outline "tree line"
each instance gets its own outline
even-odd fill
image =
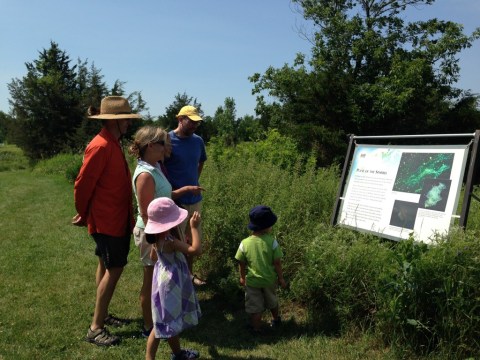
[[[433,4],[435,0],[292,0],[305,19],[313,21],[314,28],[311,34],[304,34],[312,44],[311,54],[298,54],[293,64],[277,68],[270,67],[263,74],[257,73],[249,77],[257,102],[255,114],[237,118],[234,98],[227,98],[212,116],[207,116],[198,131],[207,143],[212,139],[218,139],[225,146],[234,146],[241,142],[262,139],[269,129],[276,129],[283,135],[292,138],[303,152],[314,154],[318,166],[326,166],[343,160],[349,134],[371,135],[418,134],[472,132],[480,126],[479,95],[454,87],[459,78],[458,52],[470,47],[480,36],[480,27],[468,35],[464,34],[462,24],[437,19],[409,22],[404,21],[404,11],[410,7]],[[31,160],[46,158],[61,152],[79,152],[98,130],[100,123],[89,121],[85,115],[89,104],[98,106],[105,95],[122,95],[128,98],[135,112],[145,114],[144,119],[131,129],[133,133],[138,126],[151,123],[170,129],[175,127],[175,115],[182,106],[191,104],[201,109],[201,102],[186,93],[178,93],[162,115],[155,117],[151,116],[140,90],[125,95],[124,81],[117,80],[110,88],[105,82],[99,69],[79,59],[74,65],[66,52],[52,41],[49,48],[39,52],[38,59],[26,64],[27,72],[22,79],[13,79],[9,85],[11,111],[7,114],[0,112],[0,141],[8,141],[19,145]]]

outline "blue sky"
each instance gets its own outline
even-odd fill
[[[152,116],[162,115],[178,93],[185,93],[198,99],[206,115],[213,116],[217,108],[223,105],[226,97],[231,97],[236,101],[237,116],[254,115],[255,96],[251,95],[252,85],[247,78],[257,72],[262,73],[270,66],[279,67],[286,63],[292,64],[297,52],[310,54],[311,44],[298,34],[298,28],[308,25],[289,0],[136,0],[0,0],[0,111],[9,112],[7,84],[14,78],[22,78],[26,73],[25,63],[37,60],[39,51],[50,47],[50,41],[56,42],[70,57],[74,64],[79,57],[98,67],[110,87],[116,79],[126,81],[126,92],[141,91]],[[468,35],[480,24],[480,0],[437,0],[434,5],[410,10],[405,20],[436,18],[462,23]],[[461,78],[458,87],[480,93],[480,73],[477,69],[480,57],[480,42],[476,41],[472,48],[460,52]]]

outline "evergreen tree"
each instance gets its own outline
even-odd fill
[[[50,48],[39,53],[39,58],[31,63],[26,63],[27,75],[20,79],[13,79],[8,86],[11,97],[9,101],[12,108],[12,120],[15,130],[9,130],[17,145],[24,150],[27,157],[34,161],[42,158],[46,158],[65,151],[83,151],[86,145],[102,126],[102,122],[88,119],[87,112],[89,105],[99,108],[102,98],[109,95],[125,96],[130,102],[133,112],[138,113],[148,110],[140,91],[136,91],[126,96],[124,89],[125,82],[116,80],[112,88],[108,88],[99,69],[93,63],[90,67],[87,61],[78,60],[77,65],[71,66],[69,57],[55,42],[51,42]],[[143,125],[143,121],[137,121],[129,132],[127,139],[138,127]]]
[[[33,160],[52,156],[64,150],[69,148],[69,140],[76,127],[81,121],[83,114],[76,78],[76,66],[71,66],[69,57],[64,51],[60,50],[56,43],[52,42],[50,48],[39,53],[39,58],[32,63],[26,63],[27,75],[20,79],[13,79],[8,86],[11,97],[9,101],[12,107],[12,114],[15,121],[16,127],[20,129],[17,139],[17,145],[23,149],[27,157]]]

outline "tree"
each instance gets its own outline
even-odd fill
[[[187,105],[191,105],[197,108],[201,117],[204,113],[201,109],[201,104],[197,102],[197,99],[192,97],[188,95],[184,92],[183,94],[177,93],[175,96],[173,103],[166,107],[164,115],[157,117],[158,125],[165,129],[175,129],[178,123],[176,117],[182,107]]]
[[[238,142],[245,141],[256,141],[262,138],[263,134],[266,129],[263,129],[259,120],[254,117],[250,115],[243,116],[245,117],[237,119],[237,129],[236,134]]]
[[[27,75],[21,79],[13,79],[8,86],[11,96],[10,103],[16,124],[21,130],[17,139],[19,145],[24,151],[27,157],[34,160],[52,156],[68,147],[68,140],[81,120],[83,115],[80,106],[80,98],[76,80],[76,66],[70,66],[70,60],[67,54],[59,48],[56,43],[51,42],[51,47],[39,53],[39,58],[32,63],[26,63]]]
[[[224,107],[218,107],[213,118],[213,126],[216,131],[216,135],[223,141],[224,145],[228,146],[232,146],[237,142],[236,133],[236,115],[235,102],[233,98],[227,97],[224,102]]]
[[[9,124],[10,120],[11,121],[8,115],[1,111],[0,112],[0,144],[6,142],[7,138],[7,131]]]
[[[81,61],[79,58],[77,66],[77,77],[76,79],[80,97],[80,107],[85,115],[89,106],[93,105],[98,107],[103,97],[109,92],[106,84],[103,80],[100,69],[96,68],[93,63],[89,66],[87,61]],[[76,125],[75,132],[70,137],[71,148],[75,152],[81,152],[94,135],[98,133],[102,125],[101,121],[92,121],[85,116],[82,116],[80,123]]]
[[[78,151],[83,150],[86,144],[101,128],[103,122],[89,120],[87,116],[87,110],[89,106],[100,107],[101,99],[108,95],[118,95],[125,96],[124,86],[125,82],[116,80],[110,91],[104,81],[100,71],[93,64],[89,66],[87,61],[78,60],[77,64],[72,67],[70,58],[55,42],[51,42],[50,48],[39,53],[39,58],[31,63],[26,63],[27,73],[22,79],[13,79],[8,86],[11,98],[9,102],[12,107],[11,113],[15,129],[13,137],[17,145],[23,149],[27,157],[34,161],[43,158],[47,158],[64,151]],[[133,111],[138,113],[148,110],[140,92],[136,91],[127,96],[132,106]],[[135,126],[141,126],[142,122],[137,122]]]
[[[319,165],[325,165],[344,154],[344,146],[339,148],[338,143],[346,143],[346,134],[377,135],[441,132],[450,127],[454,110],[461,103],[475,113],[474,102],[462,101],[471,95],[453,87],[459,76],[458,53],[480,37],[479,28],[469,36],[462,34],[462,25],[435,19],[405,24],[401,13],[408,7],[433,4],[433,0],[294,0],[299,6],[305,18],[313,22],[315,29],[311,59],[307,62],[304,55],[298,54],[293,66],[286,65],[279,69],[269,68],[263,75],[255,74],[249,79],[255,84],[253,92],[257,94],[257,112],[263,120],[298,138],[303,146],[317,149]],[[466,122],[459,131],[471,131],[478,126],[478,122]],[[277,100],[267,105],[263,96],[264,91]]]

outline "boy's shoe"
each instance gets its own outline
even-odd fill
[[[126,319],[122,319],[110,314],[104,319],[105,326],[106,325],[108,325],[114,327],[121,327],[126,325],[130,323],[130,320]]]
[[[200,357],[200,355],[198,351],[191,349],[182,349],[180,353],[178,355],[172,354],[171,355],[171,360],[183,360],[196,359]]]
[[[150,329],[147,330],[145,327],[142,327],[141,335],[143,338],[147,338],[149,337],[151,332],[153,328],[152,326]]]
[[[118,336],[112,335],[110,334],[106,328],[99,329],[95,330],[91,330],[90,326],[85,339],[86,341],[94,344],[100,346],[111,346],[116,345],[120,342],[120,338]]]
[[[201,279],[195,274],[191,276],[191,279],[194,285],[199,286],[201,286],[206,285],[206,281]]]
[[[273,328],[278,328],[282,323],[281,317],[279,315],[277,318],[272,320],[270,324],[270,327]]]
[[[264,333],[265,332],[261,329],[257,329],[255,328],[250,324],[247,325],[247,330],[249,331],[251,335],[263,335]]]

